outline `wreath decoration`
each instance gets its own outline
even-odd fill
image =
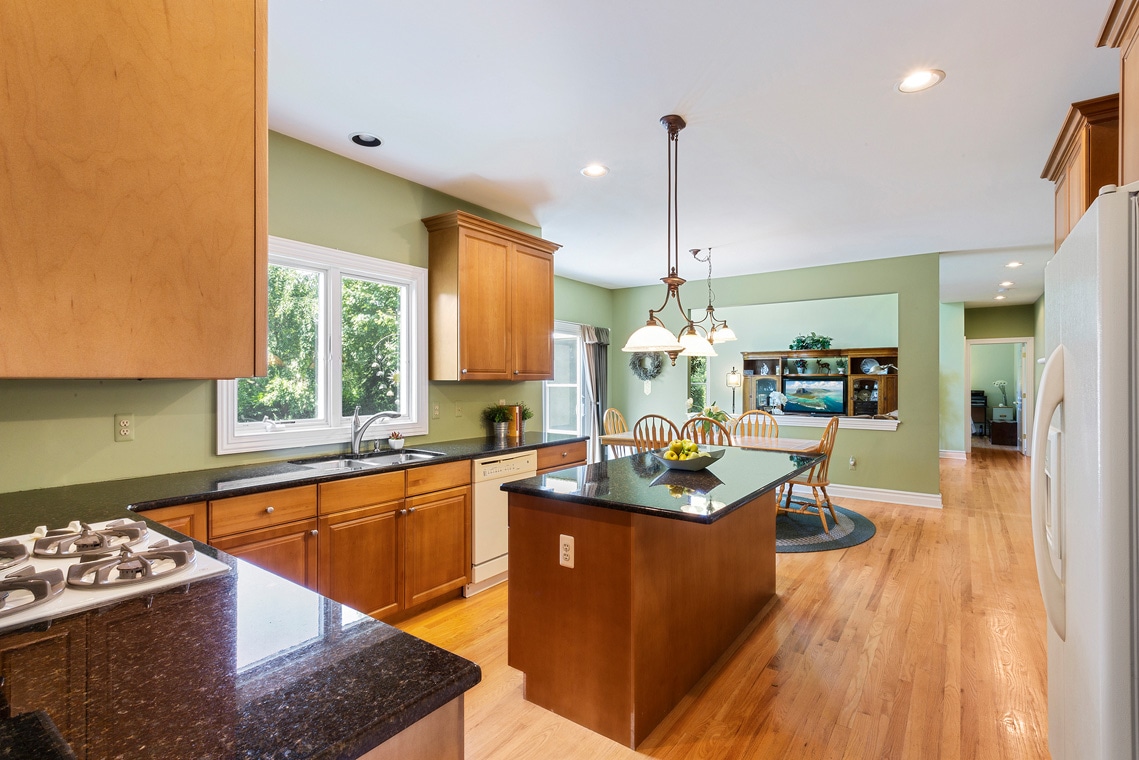
[[[663,364],[660,352],[634,352],[629,361],[629,367],[635,376],[642,381],[650,381],[659,376],[662,370]]]

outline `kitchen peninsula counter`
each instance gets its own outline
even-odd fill
[[[509,493],[511,575],[508,618],[509,664],[525,673],[524,698],[632,748],[641,743],[769,604],[775,593],[775,492],[780,484],[810,468],[820,457],[728,448],[722,458],[700,472],[673,471],[647,453],[502,484]]]

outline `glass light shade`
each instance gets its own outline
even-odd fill
[[[682,347],[682,355],[687,356],[718,356],[711,343],[705,338],[698,334],[694,328],[689,325],[682,333],[679,337],[679,341]]]
[[[623,348],[623,352],[659,352],[680,351],[683,347],[674,335],[659,323],[650,321],[633,333]]]
[[[726,376],[726,386],[728,387],[735,388],[742,387],[742,374],[737,369],[733,368]]]
[[[710,337],[712,343],[722,343],[737,340],[737,337],[732,329],[726,324],[714,329]]]

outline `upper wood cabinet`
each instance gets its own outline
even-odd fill
[[[458,210],[422,220],[429,232],[430,372],[431,380],[544,380],[553,378],[553,255],[558,245]]]
[[[1055,183],[1055,245],[1057,249],[1096,197],[1101,186],[1119,183],[1119,94],[1073,103],[1041,176]]]
[[[1097,45],[1121,49],[1121,63],[1119,115],[1119,184],[1126,184],[1139,181],[1139,45],[1135,45],[1139,37],[1139,0],[1115,0],[1109,13]]]
[[[81,14],[71,0],[5,0],[0,6],[4,45],[0,46],[0,175],[0,377],[141,378],[230,378],[264,374],[266,359],[267,237],[266,0],[199,0],[170,3],[131,0],[85,5]]]

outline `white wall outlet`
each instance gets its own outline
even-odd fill
[[[434,403],[432,410],[432,419],[440,419],[440,406],[438,403]]]
[[[856,457],[852,455],[849,459],[848,468],[851,470],[855,470],[857,465]]]
[[[575,558],[575,550],[574,537],[563,534],[559,536],[559,565],[573,569]]]
[[[455,406],[455,417],[462,417],[463,415],[462,409],[461,405],[457,404]]]
[[[500,398],[498,401],[499,406],[500,405],[504,405],[506,404],[506,400],[504,398]]]
[[[116,414],[114,417],[114,440],[117,442],[128,442],[134,440],[134,421],[133,414]]]

